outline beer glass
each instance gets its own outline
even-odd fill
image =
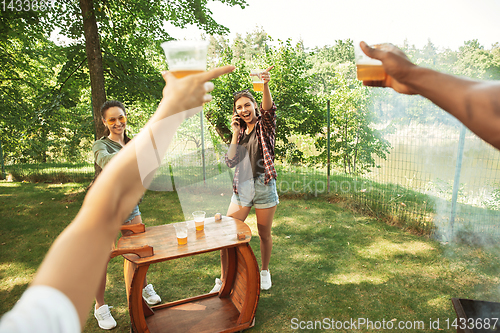
[[[192,213],[195,222],[196,230],[196,231],[200,231],[204,230],[204,222],[206,213],[203,211],[196,211]]]
[[[355,60],[357,71],[357,79],[361,81],[380,81],[385,79],[386,75],[380,60],[374,59],[369,57],[364,53],[360,47],[360,41],[354,41]]]
[[[187,237],[188,233],[187,228],[187,223],[185,222],[179,222],[175,224],[174,223],[178,245],[182,245],[187,244]]]
[[[260,69],[255,69],[251,71],[250,75],[252,82],[253,86],[253,90],[256,91],[262,92],[264,87],[264,82],[261,75],[264,71]]]
[[[204,41],[169,41],[161,44],[166,56],[169,70],[175,77],[180,78],[193,74],[202,72],[206,70],[206,63],[208,42]]]

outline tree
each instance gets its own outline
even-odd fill
[[[268,41],[270,41],[270,38],[262,27],[256,29],[250,33],[246,33],[245,37],[241,36],[241,34],[237,34],[233,42],[233,50],[234,56],[238,58],[242,56],[245,60],[250,61],[263,56],[268,48]]]
[[[460,47],[457,56],[457,60],[454,65],[455,74],[467,76],[476,79],[484,79],[488,80],[500,78],[500,67],[495,61],[494,53],[485,50],[483,46],[479,44],[478,40],[465,41],[464,46]]]
[[[47,161],[50,151],[55,145],[57,141],[57,137],[61,135],[67,119],[61,119],[58,109],[62,105],[68,104],[68,94],[63,88],[65,83],[58,80],[59,66],[64,58],[64,50],[47,39],[52,27],[47,13],[43,11],[31,11],[21,12],[5,11],[0,14],[0,59],[3,65],[0,69],[1,84],[0,89],[0,105],[3,111],[0,115],[0,133],[7,160],[23,162],[32,161],[43,162]]]
[[[368,89],[362,86],[361,82],[350,77],[355,65],[346,63],[337,67],[333,84],[335,88],[331,95],[324,95],[323,99],[331,99],[331,116],[333,128],[331,135],[332,162],[341,167],[345,173],[354,174],[362,174],[369,171],[376,166],[374,156],[385,159],[390,147],[389,142],[382,137],[382,133],[372,128],[375,116],[370,110],[371,97]],[[317,138],[316,147],[321,152],[319,156],[311,158],[314,163],[325,163],[327,156],[326,143],[327,137],[324,135]]]
[[[233,93],[251,87],[249,71],[252,67],[264,68],[274,65],[270,87],[274,101],[277,106],[277,120],[276,143],[275,151],[277,158],[283,158],[291,147],[290,138],[292,134],[313,135],[321,130],[321,121],[323,117],[317,99],[307,90],[311,85],[311,78],[307,73],[306,55],[300,42],[294,47],[289,40],[285,42],[280,41],[277,47],[267,47],[267,51],[263,54],[254,54],[252,61],[246,61],[248,57],[244,54],[234,55],[234,49],[226,48],[221,56],[218,65],[232,64],[236,66],[236,70],[232,73],[214,80],[215,88],[212,94],[214,98],[212,102],[206,105],[205,109],[207,118],[224,142],[229,143],[231,136],[230,122],[233,106]],[[257,101],[261,100],[261,92],[254,92]],[[234,43],[233,48],[239,44]]]
[[[232,73],[220,77],[212,81],[215,87],[212,92],[213,100],[204,106],[205,116],[208,121],[213,127],[223,142],[230,144],[232,132],[230,125],[230,120],[233,108],[233,93],[247,88],[251,86],[249,74],[249,71],[243,57],[235,58],[231,47],[226,47],[217,58],[218,61],[213,64],[219,66],[230,64],[236,65],[236,69]]]
[[[368,171],[375,166],[374,156],[385,157],[388,152],[389,144],[382,136],[380,132],[372,128],[372,124],[376,120],[375,115],[371,110],[372,94],[370,90],[362,86],[361,82],[356,79],[356,68],[354,64],[354,52],[352,40],[337,40],[334,45],[314,49],[307,60],[311,67],[308,72],[313,78],[313,90],[322,101],[323,109],[326,109],[326,101],[331,100],[331,116],[333,128],[331,138],[332,161],[342,168],[346,173],[361,174]],[[327,162],[327,150],[326,113],[323,118],[317,120],[322,127],[315,137],[316,149],[320,154],[309,158],[310,163],[323,164]]]
[[[336,40],[335,45],[331,46],[325,46],[321,48],[315,48],[312,53],[308,56],[307,60],[311,67],[308,73],[314,77],[314,83],[312,91],[317,94],[330,94],[336,88],[333,84],[337,66],[343,64],[350,63],[354,63],[354,49],[352,40],[349,39],[345,41]],[[353,79],[356,74],[353,70],[350,74]]]
[[[271,48],[266,54],[266,63],[270,65],[272,64],[276,66],[272,73],[272,79],[270,82],[270,87],[273,93],[273,99],[278,108],[277,112],[276,151],[277,158],[288,156],[297,156],[296,149],[290,142],[291,135],[296,134],[314,136],[322,131],[324,120],[324,111],[318,98],[312,94],[311,89],[313,82],[313,78],[308,72],[310,65],[306,62],[307,57],[302,42],[292,46],[290,39],[284,42],[280,42],[276,48]]]
[[[78,40],[84,35],[90,76],[91,80],[95,130],[99,138],[104,132],[98,111],[106,99],[106,94],[122,100],[131,102],[149,97],[157,99],[161,97],[162,78],[158,74],[158,69],[152,67],[148,60],[148,51],[160,52],[159,43],[173,38],[162,28],[166,20],[179,27],[194,24],[211,34],[228,32],[227,28],[216,23],[211,17],[211,12],[206,6],[207,0],[184,1],[138,0],[125,1],[119,0],[96,1],[92,0],[80,0],[79,7],[73,2],[62,2],[56,12],[56,23],[63,35]],[[238,5],[243,8],[247,3],[243,0],[219,0],[231,6]],[[154,45],[153,50],[148,50],[146,45]]]
[[[94,120],[95,132],[98,138],[104,135],[105,127],[101,120],[101,115],[97,112],[106,101],[104,74],[99,36],[93,2],[93,0],[80,0],[80,7],[83,20],[83,30],[86,42],[85,47],[90,78],[92,99],[93,118]]]

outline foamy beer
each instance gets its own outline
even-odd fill
[[[253,90],[256,91],[262,92],[264,89],[264,82],[262,78],[262,76],[263,70],[259,69],[256,69],[251,71],[250,75],[252,82],[253,86]]]
[[[363,81],[380,81],[386,79],[386,74],[381,61],[379,60],[368,57],[360,48],[359,41],[354,41],[355,60],[357,71],[357,79]]]
[[[178,245],[182,245],[187,244],[187,240],[188,234],[187,226],[186,222],[180,222],[175,224],[174,223]]]
[[[163,43],[161,45],[164,50],[169,68],[169,70],[176,78],[182,78],[186,76],[203,72],[206,68],[206,63],[208,42],[202,41],[172,41]]]
[[[203,70],[175,70],[170,72],[177,78],[182,78],[189,75],[196,74],[203,72]]]
[[[207,214],[203,211],[196,211],[192,213],[195,223],[196,231],[200,231],[204,230],[204,226],[205,216]]]

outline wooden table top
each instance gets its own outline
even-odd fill
[[[184,245],[178,245],[175,230],[175,223],[151,227],[147,227],[144,233],[135,234],[128,236],[123,236],[119,239],[117,249],[130,248],[135,248],[148,245],[153,247],[154,254],[153,256],[141,258],[134,254],[128,254],[122,255],[128,260],[138,265],[148,265],[157,262],[179,258],[226,248],[234,247],[244,243],[248,243],[251,238],[251,230],[245,223],[239,220],[224,216],[221,220],[217,221],[213,218],[205,218],[205,226],[203,231],[196,231],[194,221],[187,221],[188,225],[188,243]],[[238,240],[237,233],[244,233],[246,239]]]

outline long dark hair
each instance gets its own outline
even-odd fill
[[[126,112],[125,107],[121,102],[114,100],[110,100],[112,101],[107,101],[102,105],[101,110],[100,109],[102,119],[105,120],[105,114],[108,109],[112,107],[118,107],[124,111],[126,117]],[[98,175],[102,172],[102,168],[94,161],[94,163],[95,173],[94,178],[87,188],[87,191],[91,187],[97,178]],[[126,145],[131,139],[127,136],[126,131],[125,129],[124,132],[124,141]],[[110,132],[108,128],[106,126],[105,135],[109,136]]]
[[[124,111],[125,115],[126,116],[127,116],[126,112],[125,107],[120,101],[112,100],[108,101],[106,101],[102,106],[100,112],[101,110],[101,116],[104,121],[105,119],[105,114],[108,109],[112,107],[118,107]],[[124,143],[127,144],[131,139],[127,136],[126,131],[125,129],[124,132]],[[108,128],[106,126],[105,135],[109,137],[110,132]]]
[[[254,97],[248,89],[245,89],[234,94],[233,109],[233,113],[237,115],[236,108],[236,103],[240,98],[245,97],[249,98],[255,106],[255,113],[257,117],[261,116],[259,106],[256,101]],[[240,126],[244,124],[246,128],[246,124],[241,118],[240,121]]]

